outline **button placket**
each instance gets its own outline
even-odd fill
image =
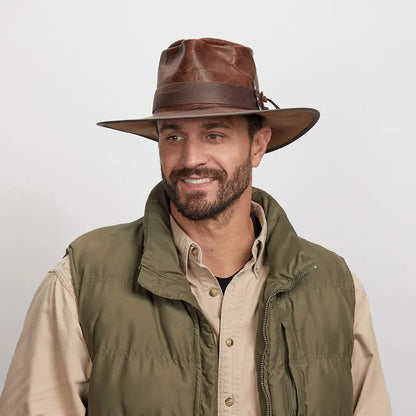
[[[238,333],[239,322],[241,318],[238,313],[238,305],[241,301],[240,296],[238,296],[240,283],[235,280],[227,287],[223,299],[221,314],[220,341],[219,384],[219,392],[222,402],[218,404],[223,410],[219,412],[220,415],[233,414],[237,414],[239,406],[237,400],[240,394],[239,389],[240,389],[238,373],[239,362]]]

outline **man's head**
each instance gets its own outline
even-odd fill
[[[160,158],[164,188],[175,209],[183,216],[190,220],[197,221],[215,218],[240,198],[245,193],[251,193],[251,168],[258,166],[267,148],[271,135],[271,129],[264,125],[260,117],[232,116],[219,117],[180,119],[158,121],[159,143]]]
[[[98,123],[99,125],[137,134],[158,141],[164,187],[175,209],[185,217],[192,220],[201,220],[215,217],[236,201],[249,201],[247,197],[251,190],[251,169],[259,164],[265,152],[270,152],[288,144],[307,132],[319,119],[319,111],[308,108],[280,109],[260,91],[252,50],[246,46],[219,39],[205,38],[180,40],[170,45],[161,55],[156,89],[153,102],[153,116],[143,119],[114,121]],[[270,110],[264,105],[270,101],[277,109]]]

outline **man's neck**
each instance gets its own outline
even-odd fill
[[[177,210],[175,206],[171,203],[171,212],[176,221],[189,237],[201,247],[203,256],[202,261],[211,271],[216,277],[227,277],[235,273],[242,268],[251,257],[251,251],[253,243],[255,239],[253,224],[250,217],[251,197],[251,188],[249,187],[241,196],[237,201],[215,218],[199,221],[192,221],[182,216]]]

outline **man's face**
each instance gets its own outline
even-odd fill
[[[169,198],[179,212],[185,217],[191,220],[196,221],[214,218],[237,200],[250,185],[252,164],[251,145],[245,117],[224,117],[169,120],[158,121],[159,139],[159,150],[164,188]]]

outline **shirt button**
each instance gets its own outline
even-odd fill
[[[231,347],[234,343],[233,339],[229,338],[225,340],[225,342],[228,347]]]
[[[234,402],[234,399],[232,397],[228,397],[227,399],[226,397],[225,403],[227,407],[229,407],[233,406]]]
[[[213,288],[209,291],[209,295],[212,297],[216,297],[219,293],[221,291],[217,288]]]
[[[197,257],[198,253],[198,249],[195,247],[194,246],[191,250],[192,255],[195,257]]]

